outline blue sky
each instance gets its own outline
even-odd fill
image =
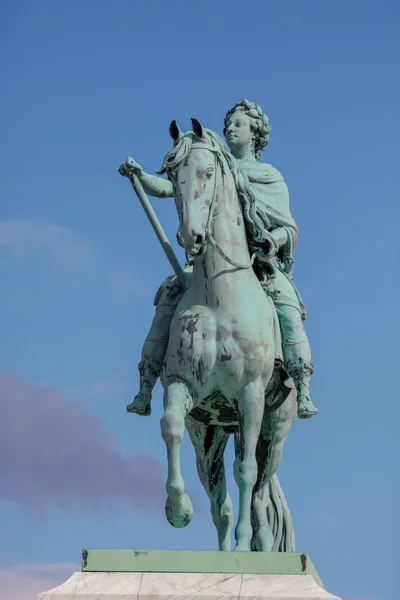
[[[398,189],[400,122],[399,42],[400,10],[396,0],[303,0],[231,2],[135,1],[5,2],[1,9],[0,188],[0,404],[0,586],[10,599],[26,600],[66,578],[79,560],[81,547],[107,547],[216,549],[216,537],[208,512],[208,502],[196,476],[193,452],[187,438],[183,448],[183,474],[197,507],[196,517],[186,530],[173,530],[163,516],[166,457],[160,434],[161,388],[155,389],[153,415],[146,420],[125,413],[125,406],[137,390],[140,349],[153,314],[152,297],[170,268],[128,182],[117,174],[118,165],[130,154],[152,173],[172,146],[167,127],[174,117],[185,131],[192,115],[221,134],[225,112],[241,97],[259,103],[271,119],[271,140],[261,159],[279,168],[290,187],[292,212],[301,230],[294,273],[309,312],[306,328],[311,341],[315,368],[312,390],[320,415],[308,422],[296,422],[287,441],[279,475],[295,521],[298,549],[309,553],[328,589],[346,599],[394,600],[395,542],[399,535],[398,502],[398,454],[395,442],[399,414],[394,341],[398,339]],[[171,240],[175,241],[176,215],[171,199],[152,202]],[[231,475],[232,447],[226,460],[234,499],[237,491]]]

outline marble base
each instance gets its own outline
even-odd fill
[[[152,572],[77,572],[61,586],[37,595],[37,600],[235,600],[341,600],[319,586],[312,575],[284,574],[185,573],[167,572],[160,573]]]

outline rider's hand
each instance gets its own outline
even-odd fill
[[[165,286],[168,291],[168,297],[173,298],[182,292],[183,288],[180,282],[176,276]],[[187,290],[190,285],[192,278],[192,271],[188,271],[184,270],[185,281],[185,285],[184,289]]]
[[[170,283],[166,285],[167,294],[169,298],[173,298],[182,292],[182,286],[178,279],[176,279]]]
[[[140,164],[137,163],[133,158],[129,157],[128,157],[124,163],[120,166],[118,170],[120,174],[124,176],[128,176],[133,174],[138,176],[140,178],[143,174],[144,172]]]

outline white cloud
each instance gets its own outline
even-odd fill
[[[54,388],[28,384],[12,373],[0,373],[0,414],[4,415],[0,421],[0,456],[4,457],[0,465],[0,497],[10,502],[15,502],[34,513],[41,514],[49,507],[54,506],[67,510],[78,507],[93,509],[131,507],[135,509],[153,510],[161,512],[165,486],[164,466],[155,458],[146,454],[129,455],[122,452],[114,435],[84,404],[67,401],[64,395]]]
[[[125,383],[116,379],[101,379],[87,384],[88,385],[70,385],[62,386],[61,389],[67,396],[77,400],[85,401],[105,397],[111,397],[120,396],[127,393],[127,388]]]
[[[92,260],[93,250],[89,241],[77,235],[65,227],[45,221],[27,220],[11,220],[9,221],[0,221],[0,248],[10,253],[14,258],[21,259],[44,257],[52,261],[67,267],[85,266]]]
[[[141,294],[146,290],[146,286],[135,276],[134,265],[128,268],[123,265],[110,263],[89,240],[64,226],[46,221],[32,220],[0,220],[0,254],[17,261],[33,261],[45,264],[52,264],[58,267],[73,269],[85,269],[93,274],[97,280],[103,281],[108,285],[124,294],[133,295]],[[18,295],[17,302],[23,302],[24,298]],[[12,273],[15,280],[16,275]]]

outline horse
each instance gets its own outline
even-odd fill
[[[233,506],[227,490],[223,456],[229,436],[233,433],[235,442],[234,478],[239,490],[238,522],[235,529],[236,551],[294,551],[293,526],[287,504],[275,473],[281,460],[283,445],[297,413],[296,393],[281,365],[276,364],[274,313],[274,305],[262,286],[253,266],[260,255],[264,264],[272,265],[275,248],[271,237],[258,220],[254,199],[235,160],[228,152],[218,135],[202,126],[198,120],[192,118],[192,130],[183,134],[174,120],[169,128],[175,146],[166,156],[160,173],[167,173],[173,185],[175,202],[179,218],[178,242],[193,259],[193,272],[190,285],[181,298],[171,324],[169,340],[161,377],[164,394],[164,413],[161,420],[161,434],[166,445],[168,461],[166,516],[174,527],[184,527],[192,520],[193,507],[185,488],[180,466],[180,448],[186,426],[195,450],[198,474],[211,503],[211,514],[218,533],[219,550],[231,550],[231,532],[233,525]],[[250,256],[249,237],[261,241],[265,251]]]

